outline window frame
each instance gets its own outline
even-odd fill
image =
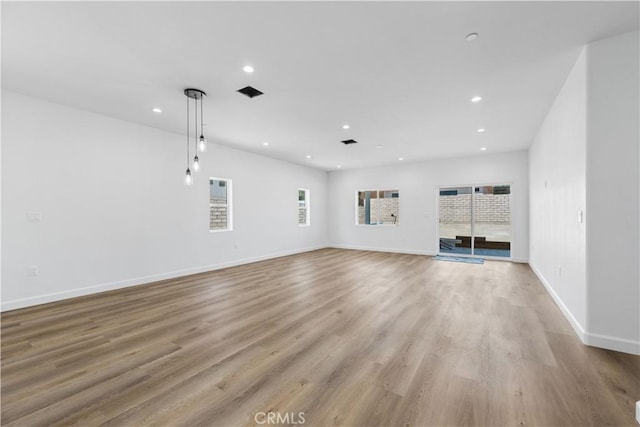
[[[210,176],[209,179],[209,224],[209,232],[215,233],[220,232],[226,232],[233,231],[233,214],[232,179],[228,178],[220,177],[216,177]],[[223,206],[227,208],[227,227],[223,229],[211,229],[211,206]],[[211,203],[211,190],[212,180],[217,181],[225,181],[226,185],[226,189],[227,197],[226,204],[215,203]]]
[[[298,227],[309,227],[311,224],[311,211],[310,190],[303,188],[298,188],[298,204],[297,208],[298,216]],[[304,190],[305,196],[304,204],[305,214],[305,223],[299,223],[299,212],[300,208],[299,192]]]
[[[376,198],[380,198],[380,192],[393,191],[397,192],[398,196],[398,211],[396,221],[399,219],[400,201],[399,195],[400,191],[399,189],[394,190],[374,189],[359,189],[355,191],[355,226],[363,226],[367,227],[372,226],[393,227],[397,227],[400,225],[398,222],[394,223],[380,223],[382,224],[374,223],[367,224],[363,223],[359,223],[359,197],[360,193],[365,192],[376,192]]]

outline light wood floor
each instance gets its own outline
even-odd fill
[[[2,317],[2,425],[91,425],[240,426],[256,424],[254,415],[260,412],[303,413],[307,426],[543,425],[547,426],[634,425],[634,402],[640,399],[640,361],[638,357],[583,346],[528,266],[499,261],[478,265],[434,261],[430,257],[329,249],[4,313]]]

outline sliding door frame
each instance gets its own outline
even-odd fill
[[[469,185],[465,184],[438,185],[436,188],[436,254],[444,256],[449,256],[454,255],[458,257],[481,258],[491,260],[513,261],[514,234],[513,229],[514,183],[507,181],[500,181],[493,183],[473,184]],[[475,240],[474,228],[475,222],[474,201],[475,191],[475,187],[494,186],[508,185],[510,188],[510,203],[509,210],[510,232],[510,248],[509,257],[487,256],[481,256],[474,254]],[[441,252],[440,247],[440,192],[442,189],[455,188],[466,188],[471,188],[471,254],[453,254],[445,252]]]

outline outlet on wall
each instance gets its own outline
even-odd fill
[[[26,213],[27,219],[30,222],[41,222],[42,218],[42,213],[40,212],[34,211],[30,211]]]
[[[39,267],[36,265],[30,265],[28,268],[28,276],[38,276],[39,274]]]

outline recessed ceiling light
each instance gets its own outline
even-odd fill
[[[347,124],[345,124],[341,127],[344,129],[348,129],[351,127]]]
[[[481,147],[480,149],[481,151],[485,151],[488,149],[485,147]]]
[[[382,145],[378,144],[377,146],[376,144],[376,148],[382,148]]]
[[[482,99],[483,98],[479,96],[475,96],[471,98],[471,102],[476,103],[480,102]]]
[[[308,159],[311,159],[311,155],[306,155],[307,160]]]
[[[161,109],[156,107],[155,109],[154,107],[152,111],[155,113],[162,113],[162,110]]]
[[[337,165],[337,168],[341,168],[342,166],[341,165]]]
[[[246,73],[252,73],[254,72],[254,68],[252,66],[248,65],[247,65],[243,67],[243,71]]]
[[[477,39],[478,38],[478,34],[476,33],[470,33],[466,35],[465,38],[466,41],[473,41]]]
[[[399,157],[398,159],[399,161],[403,161],[405,159],[403,157]]]
[[[478,134],[479,133],[481,133],[485,132],[485,129],[484,128],[481,128],[477,129]]]
[[[269,142],[263,142],[263,146],[269,146]]]

